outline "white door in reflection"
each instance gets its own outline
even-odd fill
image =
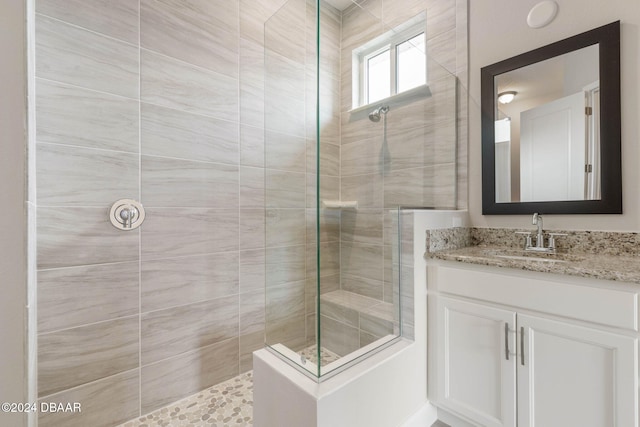
[[[521,201],[529,202],[555,200],[583,200],[585,196],[585,172],[586,134],[585,96],[582,91],[531,109],[521,113],[521,146],[520,151],[521,173]]]

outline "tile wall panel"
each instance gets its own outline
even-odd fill
[[[238,362],[239,356],[239,349],[238,338],[233,338],[219,343],[199,348],[193,351],[149,365],[143,366],[141,370],[141,385],[142,407],[141,412],[145,414],[194,393],[231,378],[239,374]]]
[[[139,267],[138,262],[126,262],[110,264],[81,266],[49,270],[41,270],[38,274],[38,332],[42,333],[84,325],[121,317],[125,317],[138,314],[139,310],[138,296],[139,292]]]
[[[140,386],[139,370],[135,369],[71,389],[40,399],[39,403],[60,403],[65,405],[70,402],[81,402],[82,412],[40,412],[38,418],[38,425],[42,427],[65,427],[110,426],[117,425],[140,415]]]
[[[280,53],[270,50],[271,45],[266,44],[265,49],[264,66],[265,86],[268,92],[277,93],[282,96],[299,99],[299,95],[305,91],[305,62],[296,60]]]
[[[135,46],[41,15],[36,16],[36,76],[103,92],[134,98],[138,96],[138,50]]]
[[[304,64],[306,58],[305,37],[301,36],[305,34],[306,2],[300,1],[287,1],[265,22],[264,31],[264,42],[265,48],[274,53],[284,57],[299,64]]]
[[[265,173],[264,168],[240,166],[240,207],[244,209],[260,209],[264,210],[265,202]]]
[[[372,174],[370,175],[344,176],[341,180],[341,194],[342,200],[349,201],[358,201],[358,208],[381,208],[383,205],[383,193],[381,190],[383,187],[383,176],[380,174]]]
[[[36,161],[37,185],[37,194],[39,206],[83,206],[108,207],[119,198],[139,199],[138,165],[139,156],[135,154],[108,151],[41,143],[37,145]]]
[[[451,48],[456,44],[456,30],[452,29],[439,34],[428,40],[427,49],[428,60],[427,61],[427,72],[429,79],[434,80],[441,79],[455,74],[456,68],[456,50]]]
[[[239,133],[237,123],[184,112],[179,110],[141,103],[141,150],[143,155],[149,155],[237,165],[239,153]]]
[[[213,300],[144,313],[141,319],[141,356],[143,365],[159,361],[171,357],[205,346],[233,338],[238,336],[238,297],[234,296],[219,298]]]
[[[338,81],[339,86],[340,70],[340,52],[342,17],[342,13],[338,10],[325,2],[321,3],[320,30],[321,37],[320,62],[320,70],[322,76],[326,76]],[[307,48],[309,54],[315,54],[315,50]],[[311,43],[316,43],[312,36],[307,41]],[[334,101],[339,102],[339,97],[335,97]]]
[[[212,71],[143,49],[141,53],[141,100],[144,102],[226,120],[238,121],[238,79]]]
[[[454,207],[456,200],[456,165],[453,163],[425,167],[423,171],[424,172],[423,179],[425,183],[424,189],[424,203],[431,206]]]
[[[252,249],[263,249],[265,246],[266,230],[265,216],[266,214],[265,209],[240,209],[240,223],[239,227],[240,239],[239,245],[241,250]]]
[[[394,28],[399,25],[400,25],[421,13],[425,11],[425,4],[430,10],[431,1],[427,2],[424,0],[403,0],[401,6],[396,2],[386,0],[382,2],[382,12],[384,19],[385,26],[389,28]]]
[[[266,248],[266,268],[265,266],[267,292],[269,291],[268,288],[292,282],[300,281],[305,279],[306,266],[305,261],[305,246],[292,246],[288,247]]]
[[[230,208],[237,207],[239,203],[239,196],[238,191],[239,179],[238,166],[234,165],[175,159],[143,155],[141,159],[141,184],[142,196],[141,201],[148,207],[189,207],[212,208]]]
[[[320,279],[328,276],[333,277],[340,275],[341,272],[340,267],[341,263],[340,254],[340,241],[334,241],[332,242],[321,242],[319,246],[320,254],[319,258],[320,262]],[[315,243],[307,245],[307,251],[306,253],[307,259],[306,263],[307,277],[315,277],[317,270],[317,248]]]
[[[256,127],[242,125],[240,128],[240,163],[245,166],[264,167],[265,146],[264,135],[264,130]]]
[[[94,31],[136,45],[138,42],[139,32],[138,2],[133,2],[129,0],[37,0],[36,5],[36,13],[46,15],[68,23]]]
[[[37,231],[38,237],[38,246],[37,250],[38,268],[43,269],[131,261],[139,260],[139,241],[138,230],[124,233],[116,229],[108,220],[108,208],[60,207],[39,207],[37,211],[38,219]]]
[[[241,37],[240,42],[240,120],[242,124],[246,124],[262,128],[264,125],[264,87],[265,89],[264,48],[261,41],[257,42]]]
[[[267,101],[265,104],[265,127],[271,131],[303,137],[307,135],[306,130],[305,101],[299,96],[288,96],[280,94],[277,86],[271,87],[267,86],[265,89],[265,98]],[[278,100],[275,102],[270,102],[267,100]],[[268,151],[269,141],[266,141]]]
[[[139,149],[139,104],[136,100],[37,78],[36,83],[36,127],[37,143],[54,143],[66,145],[137,153]]]
[[[243,373],[252,369],[253,355],[254,351],[264,348],[265,342],[265,334],[264,328],[258,332],[256,332],[240,336],[240,372]]]
[[[304,209],[267,209],[266,214],[266,243],[267,247],[278,247],[287,246],[304,245],[306,240],[306,217]]]
[[[325,200],[332,201],[340,200],[340,177],[336,176],[322,175],[322,173],[319,177],[320,193],[317,199],[317,195],[318,177],[312,173],[308,173],[306,176],[307,183],[306,194],[306,208],[314,208],[318,205],[321,209]]]
[[[306,316],[302,315],[301,316],[289,317],[277,322],[267,320],[265,327],[265,342],[268,344],[274,344],[278,343],[286,346],[294,351],[300,351],[308,345],[307,336],[307,330],[305,320]]]
[[[348,176],[374,174],[379,174],[383,172],[385,156],[383,149],[383,138],[378,136],[370,139],[365,139],[356,141],[349,144],[342,145],[341,150],[341,168],[342,176]],[[384,146],[387,151],[388,147]]]
[[[142,263],[141,278],[141,302],[142,312],[147,312],[239,294],[239,252],[224,252],[211,254],[145,261]]]
[[[384,301],[384,280],[367,278],[355,275],[350,275],[346,273],[341,274],[340,288],[344,290]],[[340,265],[344,268],[345,262]]]
[[[456,0],[430,0],[427,4],[427,37],[429,39],[440,34],[456,28],[456,21],[458,12],[463,13],[465,12],[456,10]]]
[[[38,392],[39,396],[44,396],[136,368],[139,360],[139,324],[138,315],[39,335],[38,350]]]
[[[305,138],[275,132],[267,131],[265,138],[268,145],[265,151],[265,168],[296,172],[305,172],[306,168],[306,151],[307,147]]]
[[[357,328],[344,324],[322,314],[321,319],[321,340],[323,347],[341,356],[345,356],[354,351],[358,350],[360,346],[359,330]]]
[[[265,249],[258,249],[254,250],[240,250],[240,265],[239,269],[240,287],[241,292],[260,289],[264,289],[265,283]]]
[[[239,249],[238,237],[239,223],[238,209],[161,208],[146,208],[147,216],[144,226],[141,230],[141,256],[144,261],[154,259],[231,251],[235,251]]]
[[[250,40],[260,44],[264,43],[264,32],[265,22],[269,20],[288,0],[240,0],[240,31],[242,39]]]
[[[320,140],[323,141],[320,146],[319,154],[320,172],[321,175],[336,176],[340,176],[340,163],[341,149],[339,142],[335,144],[327,142],[327,138],[325,138],[321,135]],[[315,139],[308,138],[307,141],[307,173],[315,174],[317,168],[316,164],[318,156],[317,147]],[[339,129],[339,118],[337,122],[332,125]]]
[[[340,241],[340,232],[341,218],[344,213],[337,209],[331,209],[321,208],[319,211],[319,236],[321,242],[332,241]],[[316,226],[317,220],[318,222],[316,209],[312,208],[306,208],[307,222],[307,242],[315,242],[317,234]]]
[[[346,210],[342,213],[340,234],[342,242],[351,242],[373,244],[381,245],[383,241],[383,213],[382,209],[362,209],[357,211]]]
[[[238,38],[239,32],[238,9],[238,0],[220,0],[193,2],[186,3],[178,0],[140,0],[141,47],[166,55],[234,78],[238,78]]]
[[[265,289],[260,289],[258,290],[240,294],[240,335],[247,335],[264,331],[265,317]]]
[[[267,208],[304,208],[306,201],[306,178],[304,174],[296,172],[292,172],[270,169],[266,169],[266,179],[265,184],[266,190],[265,195]]]

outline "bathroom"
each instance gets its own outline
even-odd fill
[[[484,66],[621,19],[622,133],[622,214],[544,214],[544,230],[640,232],[640,197],[636,192],[638,152],[638,6],[631,2],[559,1],[556,19],[540,29],[527,26],[527,14],[538,2],[430,0],[320,2],[293,0],[190,2],[164,1],[117,2],[36,0],[2,5],[3,92],[1,122],[4,133],[0,172],[6,199],[2,210],[2,271],[0,395],[2,402],[39,402],[55,396],[83,402],[83,413],[0,413],[2,425],[48,425],[118,425],[251,371],[255,352],[266,346],[297,375],[311,381],[308,370],[291,354],[316,342],[319,329],[340,357],[383,339],[377,353],[346,360],[322,384],[341,381],[405,340],[416,342],[418,312],[406,311],[415,295],[396,297],[424,276],[404,273],[401,248],[408,238],[395,232],[410,207],[468,210],[468,217],[451,224],[483,229],[534,230],[530,215],[483,215],[480,71]],[[418,87],[409,98],[359,105],[354,96],[352,50],[383,34],[404,32],[407,22],[425,25],[427,92]],[[389,338],[318,315],[317,294],[346,291],[390,305]],[[117,230],[109,221],[109,208],[121,198],[143,202],[146,215],[138,230]],[[421,390],[390,425],[402,425],[429,397]],[[427,368],[426,352],[413,368],[417,374]]]

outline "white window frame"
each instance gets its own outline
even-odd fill
[[[390,50],[390,93],[389,97],[393,97],[398,94],[397,90],[398,86],[397,75],[397,46],[421,34],[424,34],[426,47],[426,20],[424,14],[421,14],[416,17],[396,28],[368,42],[364,45],[352,51],[353,74],[353,109],[371,104],[368,98],[368,60],[387,50]],[[426,64],[427,56],[425,51],[425,86],[427,81],[426,70]],[[374,101],[374,103],[378,103],[384,100],[384,99]],[[411,91],[411,89],[400,93]]]

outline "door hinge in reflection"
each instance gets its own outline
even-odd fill
[[[586,164],[585,167],[585,173],[592,173],[592,169],[593,169],[591,164]]]
[[[585,113],[587,116],[591,116],[593,114],[593,110],[592,107],[585,107]]]

